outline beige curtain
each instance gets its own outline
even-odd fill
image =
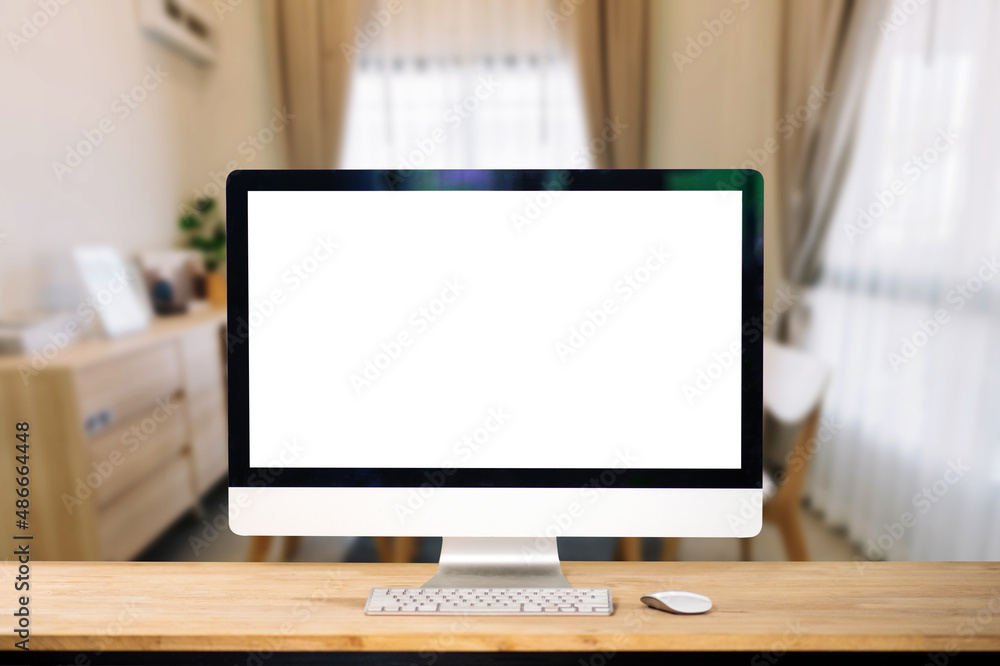
[[[336,167],[341,145],[351,65],[340,45],[352,43],[360,11],[360,0],[266,0],[264,8],[271,60],[270,67],[275,96],[280,106],[286,107],[293,117],[285,134],[286,160],[289,168],[308,169],[326,169]]]
[[[571,18],[573,25],[573,42],[587,119],[588,134],[595,159],[594,168],[644,168],[646,164],[646,149],[647,65],[649,54],[649,0],[589,0],[577,7]]]
[[[811,109],[809,120],[786,141],[781,167],[781,237],[784,277],[794,285],[809,284],[817,275],[823,242],[841,188],[843,174],[850,156],[856,118],[880,36],[878,24],[886,9],[888,0],[784,0],[781,108],[791,112],[811,103],[819,109]]]
[[[787,114],[805,106],[810,109],[808,119],[792,136],[785,138],[780,165],[777,205],[784,279],[797,289],[818,278],[824,242],[842,187],[844,174],[851,156],[855,125],[879,38],[878,23],[887,7],[887,0],[784,0],[783,11],[780,106]],[[780,467],[793,444],[797,428],[784,426],[767,417],[764,444],[765,465]],[[794,342],[802,328],[809,325],[809,312],[797,305],[784,314],[778,328],[778,339]]]

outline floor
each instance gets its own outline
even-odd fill
[[[187,515],[179,520],[168,532],[137,559],[144,561],[243,561],[249,548],[250,538],[236,535],[228,529],[227,489],[224,483],[204,497],[201,516]],[[374,543],[371,538],[305,538],[294,560],[304,562],[376,562]],[[804,528],[811,559],[818,561],[840,561],[852,559],[857,553],[844,537],[831,531],[813,514],[806,512],[804,516]],[[739,559],[739,544],[737,539],[703,539],[685,538],[680,541],[678,559],[688,561],[730,561]],[[613,559],[615,539],[559,538],[560,557],[564,560],[600,561]],[[779,531],[772,525],[765,523],[762,533],[753,539],[752,548],[753,559],[759,561],[779,561],[785,559]],[[440,549],[440,539],[422,539],[416,561],[436,563]],[[659,559],[660,539],[645,539],[644,546],[646,559]],[[274,539],[272,558],[277,557],[281,539]]]

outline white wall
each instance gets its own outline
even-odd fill
[[[175,246],[178,205],[213,183],[213,171],[223,185],[231,161],[245,168],[281,168],[284,159],[280,136],[257,153],[244,141],[268,125],[272,108],[260,5],[248,0],[219,17],[210,2],[204,2],[219,33],[219,57],[214,66],[203,67],[145,35],[139,25],[136,4],[129,0],[69,0],[27,43],[12,45],[10,34],[22,34],[24,17],[41,12],[40,5],[60,6],[50,0],[13,0],[0,3],[0,235],[0,287],[0,314],[68,299],[64,286],[72,276],[66,264],[66,250],[78,244],[111,244],[129,256],[140,250]],[[67,147],[84,139],[83,131],[98,129],[103,118],[114,127],[73,172],[58,180],[52,163],[66,161]],[[168,75],[132,109],[115,100],[147,81],[147,67]]]
[[[765,256],[765,307],[769,306],[776,288],[781,287],[780,248],[774,204],[782,137],[775,126],[783,112],[778,108],[781,19],[779,0],[656,0],[652,1],[652,59],[650,73],[650,129],[649,166],[655,168],[734,168],[750,158],[748,150],[759,154],[769,138],[779,146],[758,168],[764,176],[765,206],[764,246]],[[674,53],[687,57],[689,47],[693,62],[676,62]],[[723,10],[729,13],[723,23]],[[690,46],[689,38],[697,45]]]

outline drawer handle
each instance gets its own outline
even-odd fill
[[[85,433],[89,436],[93,435],[107,428],[112,423],[112,413],[110,409],[103,409],[86,417],[84,427]]]
[[[114,420],[111,408],[104,408],[88,416],[84,422],[84,428],[85,434],[89,437],[94,435],[104,430],[110,426]],[[171,401],[175,402],[182,401],[185,396],[183,389],[178,389],[157,401]]]

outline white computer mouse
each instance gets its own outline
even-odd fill
[[[662,591],[642,596],[641,600],[650,607],[664,611],[679,614],[698,614],[708,612],[712,607],[712,601],[707,596],[687,591]]]

